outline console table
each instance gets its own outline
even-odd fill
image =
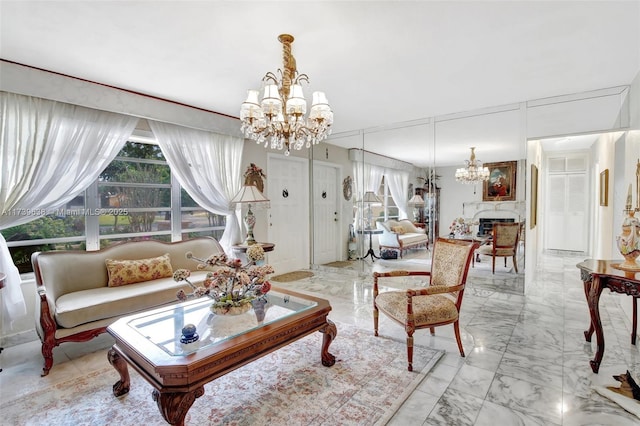
[[[597,346],[595,358],[589,362],[593,372],[597,374],[602,360],[605,347],[604,335],[599,310],[599,300],[603,289],[607,288],[612,292],[625,294],[633,297],[633,320],[631,335],[631,344],[636,345],[637,313],[637,299],[640,295],[640,272],[630,272],[614,268],[613,265],[619,264],[623,260],[606,260],[588,259],[576,265],[580,272],[589,309],[591,321],[589,329],[584,334],[586,341],[590,343],[594,330],[596,334]]]

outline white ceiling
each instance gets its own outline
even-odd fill
[[[629,84],[640,68],[640,1],[447,1],[326,1],[320,2],[214,1],[0,1],[0,58],[235,116],[249,88],[258,88],[263,74],[281,67],[282,57],[279,33],[294,34],[293,50],[299,71],[310,75],[310,90],[325,91],[335,113],[334,144],[346,147],[362,147],[362,137],[342,137],[359,130],[403,127],[397,123],[412,122],[398,139],[392,131],[367,132],[364,147],[368,150],[423,166],[433,161],[449,165],[468,157],[469,146],[476,146],[480,160],[499,161],[522,154],[517,141],[522,137],[510,111],[485,120],[465,120],[464,126],[455,126],[455,120],[438,125],[435,151],[426,147],[424,119],[543,98]]]

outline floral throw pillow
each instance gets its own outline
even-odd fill
[[[147,259],[131,260],[124,260],[106,259],[105,261],[109,277],[108,286],[113,287],[120,286],[167,277],[172,277],[173,272],[168,253],[161,256]]]
[[[392,226],[391,229],[394,232],[401,235],[405,233],[404,229],[401,225],[399,226]]]

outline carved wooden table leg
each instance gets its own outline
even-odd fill
[[[588,304],[589,302],[589,297],[591,285],[591,279],[590,275],[586,275],[588,276],[583,276],[583,283],[585,295],[587,302]],[[585,339],[587,342],[591,342],[591,340],[594,330],[593,322],[594,321],[590,320],[590,325],[588,330],[584,332]]]
[[[599,299],[603,289],[600,278],[598,277],[594,277],[589,293],[588,303],[591,317],[592,326],[595,330],[597,342],[597,348],[595,358],[590,363],[593,372],[598,374],[599,367],[602,360],[605,347],[604,335],[599,312]]]
[[[331,343],[337,335],[337,328],[335,324],[327,318],[327,325],[319,331],[324,334],[321,354],[322,362],[323,366],[329,367],[335,365],[335,356],[329,353],[329,347]]]
[[[188,411],[193,404],[195,400],[204,394],[204,387],[200,387],[191,392],[160,393],[158,390],[154,389],[152,395],[154,401],[156,402],[161,414],[169,424],[173,425],[184,426],[184,420]]]
[[[633,297],[633,319],[632,317],[633,322],[632,326],[631,343],[632,345],[636,345],[637,322],[637,297]]]
[[[113,392],[114,396],[119,397],[128,393],[130,389],[130,378],[126,361],[125,361],[115,349],[111,348],[108,352],[108,359],[109,363],[113,366],[120,375],[120,380],[113,385]]]

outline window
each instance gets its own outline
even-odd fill
[[[376,217],[376,221],[382,222],[391,219],[397,220],[399,216],[399,210],[394,201],[387,185],[384,175],[376,195],[379,197],[382,202],[381,206],[374,207],[374,217]]]
[[[164,241],[174,241],[205,235],[220,239],[226,224],[226,217],[210,213],[195,203],[173,176],[167,163],[158,145],[133,140],[126,143],[116,158],[100,175],[96,182],[62,208],[47,212],[48,214],[25,224],[2,230],[14,262],[21,273],[32,272],[31,254],[36,251],[63,250],[96,250],[121,241],[145,238]],[[30,215],[36,212],[23,212]]]

